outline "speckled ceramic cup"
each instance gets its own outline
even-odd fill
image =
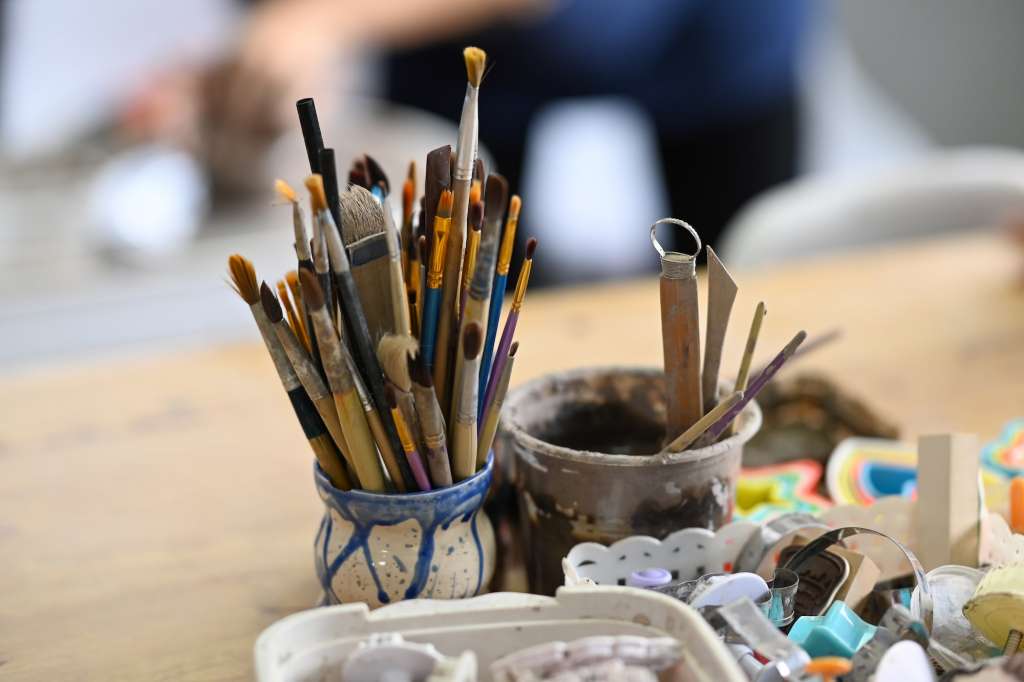
[[[421,493],[386,495],[357,490],[341,491],[333,487],[317,464],[314,474],[317,490],[326,507],[314,544],[316,570],[328,604],[365,602],[372,608],[406,599],[422,598],[447,599],[471,597],[486,591],[494,570],[494,533],[488,517],[481,509],[491,481],[494,458],[491,454],[485,467],[473,476],[450,487]]]
[[[761,426],[761,412],[752,401],[737,418],[737,434],[705,448],[667,455],[657,455],[664,435],[665,413],[664,379],[662,370],[612,367],[581,369],[542,377],[514,389],[505,401],[496,451],[502,479],[516,489],[523,545],[531,592],[551,595],[563,582],[561,559],[578,543],[592,541],[607,544],[631,535],[646,534],[660,539],[674,531],[694,526],[715,530],[731,520],[743,446]]]

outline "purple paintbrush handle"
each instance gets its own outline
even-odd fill
[[[416,483],[422,491],[430,491],[432,488],[422,457],[416,449],[411,452],[405,454]]]
[[[498,346],[491,369],[484,397],[482,414],[486,415],[487,410],[494,398],[501,375],[507,362],[519,314],[518,310],[510,310]],[[483,424],[482,418],[479,423]]]

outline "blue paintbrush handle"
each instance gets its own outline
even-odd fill
[[[507,274],[497,274],[492,287],[488,321],[479,377],[479,387],[478,396],[484,397],[492,363],[495,339],[505,293],[507,278]],[[479,401],[478,422],[482,424],[484,406],[483,399]]]
[[[426,288],[422,318],[421,352],[421,356],[426,364],[428,370],[432,369],[437,328],[441,292],[441,288]]]

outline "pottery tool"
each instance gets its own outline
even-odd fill
[[[282,347],[301,384],[312,401],[332,438],[345,459],[349,471],[358,479],[358,471],[355,467],[333,398],[324,381],[307,353],[301,346],[288,325],[284,322],[282,309],[270,288],[263,282],[260,288],[261,304]],[[353,486],[363,486],[362,481],[352,479]]]
[[[980,525],[979,459],[976,439],[970,435],[960,434],[925,435],[918,440],[917,485],[918,497],[916,518],[919,558],[927,570],[950,564],[977,567],[979,557]]]
[[[701,447],[716,442],[718,438],[733,421],[738,417],[749,402],[755,398],[777,372],[794,353],[806,337],[806,332],[800,331],[794,337],[757,377],[751,383],[741,400],[734,405],[708,429],[702,437],[695,443],[695,447]]]
[[[520,342],[514,342],[510,349],[499,377],[494,399],[487,407],[481,424],[477,454],[477,470],[485,465],[487,456],[493,444],[497,429],[501,410],[508,387],[513,366]]]
[[[450,145],[444,145],[428,153],[426,162],[424,192],[422,210],[422,221],[423,233],[427,238],[427,244],[433,244],[432,234],[436,212],[441,195],[444,190],[450,189],[451,181],[451,172],[450,161],[452,157],[452,150]],[[421,258],[426,258],[426,252],[422,252]]]
[[[738,391],[746,391],[751,365],[762,325],[766,312],[766,308],[763,301],[757,304],[751,324],[734,389]],[[728,436],[734,434],[736,426],[734,422],[727,431]]]
[[[325,299],[317,281],[306,271],[300,274],[307,293],[307,301],[322,357],[322,361],[348,447],[348,455],[362,487],[371,492],[386,492],[386,487],[383,470],[378,459],[376,446],[353,377],[346,350],[341,342],[327,309]]]
[[[484,210],[483,203],[478,201],[470,203],[470,212],[468,222],[468,229],[467,240],[462,268],[462,281],[460,286],[459,301],[460,320],[465,306],[470,284],[473,274],[480,242]]]
[[[324,147],[322,135],[313,98],[302,98],[295,103],[303,139],[309,163],[311,173],[320,173],[320,150]]]
[[[465,241],[468,216],[470,186],[477,153],[478,135],[478,103],[479,87],[483,76],[486,60],[485,51],[475,47],[467,47],[463,53],[468,77],[467,88],[462,110],[456,149],[453,183],[453,205],[452,222],[445,257],[445,265],[440,308],[437,326],[437,340],[434,352],[434,379],[442,410],[447,409],[451,400],[450,388],[448,384],[452,351],[451,337],[457,326],[453,322],[456,315],[460,280],[460,269]]]
[[[390,411],[398,432],[405,456],[421,491],[430,491],[432,488],[421,456],[417,449],[413,436],[398,405],[396,396],[392,386],[386,386],[386,396]]]
[[[487,321],[485,341],[482,355],[479,392],[482,397],[486,394],[486,387],[493,359],[494,345],[503,304],[521,206],[521,198],[517,195],[513,195],[509,205],[508,216],[502,236],[496,267],[495,278],[492,289]],[[481,421],[485,405],[482,400],[480,405]]]
[[[464,375],[467,379],[453,389],[457,392],[453,395],[454,415],[451,427],[451,442],[452,470],[454,479],[458,481],[468,478],[474,474],[476,470],[478,436],[477,431],[477,387],[476,374],[479,370],[479,358],[482,346],[482,327],[476,322],[470,322],[462,331],[460,348],[463,364]]]
[[[452,485],[451,465],[446,442],[446,425],[433,386],[431,374],[426,365],[425,356],[419,352],[415,358],[410,357],[406,360],[411,380],[411,390],[415,398],[415,407],[420,423],[431,480],[436,487],[446,487]]]
[[[441,301],[444,270],[444,256],[447,246],[451,223],[451,213],[453,202],[453,193],[444,189],[438,203],[432,230],[433,239],[426,277],[421,326],[421,351],[428,371],[432,371],[435,354],[435,346]]]
[[[347,329],[350,335],[348,342],[354,352],[353,357],[357,373],[366,383],[373,405],[385,405],[383,376],[370,335],[361,300],[357,291],[347,254],[338,231],[333,224],[333,220],[326,208],[326,200],[320,176],[314,175],[306,180],[306,186],[310,193],[315,219],[325,225],[322,233],[326,235],[330,262],[335,286],[343,303],[341,312],[347,325],[339,325],[342,329]],[[401,446],[394,426],[390,419],[381,417],[383,430],[386,435],[386,445],[381,445],[383,455],[401,452]],[[412,480],[412,475],[405,467],[404,459],[398,458],[398,465],[402,470],[402,478],[409,484]]]
[[[972,625],[990,641],[1003,649],[1003,655],[1010,656],[1021,650],[1024,627],[1024,562],[992,568],[982,579],[972,597],[964,606],[963,612]]]
[[[494,400],[497,389],[497,385],[510,349],[532,270],[532,263],[537,244],[536,238],[530,238],[526,246],[525,257],[519,272],[512,303],[509,310],[488,379],[486,391],[482,399],[484,412]]]
[[[369,191],[354,185],[341,195],[342,237],[348,252],[352,273],[363,307],[374,346],[384,334],[397,332],[394,328],[394,313],[392,309],[390,259],[386,225],[381,203]]]
[[[712,409],[673,441],[663,448],[662,453],[676,453],[684,451],[700,437],[730,409],[743,399],[743,391],[735,391],[724,400],[715,405]]]
[[[278,295],[284,308],[288,322],[299,341],[308,352],[311,350],[310,342],[302,323],[290,298],[288,288],[284,279],[277,282]]]
[[[706,249],[707,257],[708,303],[702,376],[703,411],[708,412],[717,404],[718,380],[724,343],[732,308],[738,291],[738,286],[712,248],[708,245]]]
[[[703,408],[700,357],[699,314],[696,273],[696,257],[701,247],[699,236],[689,224],[675,218],[666,218],[655,222],[650,229],[650,238],[661,260],[660,294],[664,368],[666,380],[667,418],[666,424],[667,438],[671,439],[685,431],[703,416]],[[656,230],[659,224],[671,224],[684,228],[695,240],[698,249],[691,255],[664,250],[657,239]]]
[[[260,292],[252,262],[235,253],[228,260],[230,277],[235,291],[249,307],[268,352],[302,429],[318,462],[334,486],[342,490],[349,490],[353,486],[341,458],[316,407],[303,387],[260,301]]]
[[[469,324],[477,324],[482,331],[487,322],[488,308],[490,301],[501,228],[507,201],[507,181],[501,176],[493,173],[488,177],[486,191],[486,208],[485,223],[479,250],[460,323],[460,336]],[[475,391],[475,403],[482,397],[479,391],[479,380],[480,362],[478,357],[473,375],[465,373],[465,359],[460,356],[457,358],[454,375],[453,393],[459,392],[464,382],[471,381],[477,384]],[[456,408],[453,402],[452,417],[454,422]],[[479,412],[475,412],[474,419],[479,419]]]

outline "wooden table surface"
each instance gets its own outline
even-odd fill
[[[251,678],[251,649],[259,632],[278,618],[313,605],[317,595],[311,544],[321,511],[311,481],[310,454],[254,330],[252,343],[173,355],[134,357],[102,365],[58,367],[0,380],[4,419],[0,435],[0,677],[6,680],[219,680]],[[1021,285],[1024,256],[1000,237],[982,234],[848,255],[769,271],[734,273],[741,287],[727,348],[725,371],[735,371],[753,306],[761,298],[769,306],[758,359],[771,355],[800,327],[813,334],[840,325],[845,338],[801,361],[801,367],[826,370],[837,382],[897,422],[908,436],[939,430],[974,431],[985,440],[1024,409],[1024,289]],[[656,280],[531,294],[522,315],[516,382],[555,370],[593,364],[658,364],[661,356]]]

